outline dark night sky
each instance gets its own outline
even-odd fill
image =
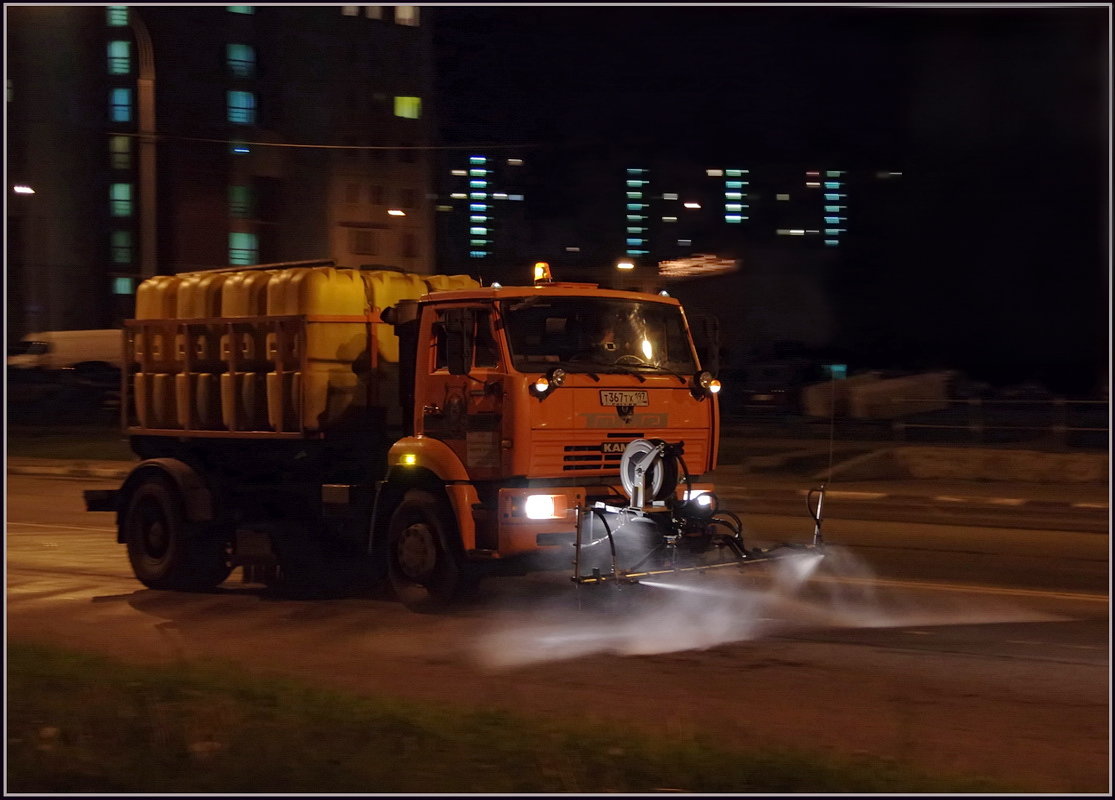
[[[1003,365],[1005,378],[1037,377],[1080,391],[1094,389],[1109,358],[1109,162],[1109,8],[728,7],[634,5],[566,7],[507,6],[436,9],[441,129],[447,143],[523,143],[537,147],[535,162],[559,166],[605,153],[677,155],[707,162],[745,157],[753,163],[816,160],[856,167],[903,169],[914,201],[904,222],[903,265],[894,265],[895,253],[862,253],[846,274],[871,289],[855,293],[865,305],[859,344],[870,349],[883,342],[973,368]],[[885,303],[890,313],[865,313]]]

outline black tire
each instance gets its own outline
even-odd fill
[[[203,591],[213,589],[228,577],[231,570],[225,541],[202,525],[186,521],[181,495],[169,480],[158,476],[144,479],[131,494],[121,524],[130,564],[136,577],[147,587],[160,590]]]
[[[390,519],[386,539],[387,571],[390,584],[399,600],[411,610],[430,611],[445,608],[473,592],[480,577],[465,562],[455,521],[447,501],[424,490],[412,489],[406,493]]]

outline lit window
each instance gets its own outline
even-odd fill
[[[470,203],[470,211],[485,211],[490,207],[486,204],[478,203]]]
[[[395,7],[395,22],[400,25],[415,26],[419,26],[419,8],[416,6],[407,6],[401,5]]]
[[[823,198],[827,201],[836,201],[843,198],[847,196],[845,193],[825,193]]]
[[[132,148],[131,138],[126,136],[112,136],[110,139],[110,153],[111,165],[113,169],[130,169],[132,164],[131,155]]]
[[[228,44],[226,50],[228,67],[230,74],[236,77],[252,77],[255,72],[255,52],[252,46],[244,44]]]
[[[678,200],[680,196],[676,193],[665,193],[661,196],[663,200]]]
[[[826,171],[825,174],[826,177],[840,177],[847,173],[845,171],[839,170],[833,170],[829,171]]]
[[[451,169],[451,175],[456,176],[467,176],[468,173],[467,170],[461,169]]]
[[[645,244],[647,240],[640,238],[626,238],[626,244],[632,246],[637,246]]]
[[[824,216],[824,222],[827,224],[836,224],[847,219],[843,216]]]
[[[842,187],[843,182],[839,181],[824,181],[824,189],[837,189]]]
[[[779,193],[775,195],[777,201],[788,201],[792,198],[789,193]],[[826,194],[826,199],[828,197]]]
[[[403,118],[416,119],[420,118],[421,112],[421,98],[410,96],[396,96],[394,99],[394,115]]]
[[[230,232],[229,237],[229,264],[234,265],[250,265],[256,263],[258,259],[258,239],[254,233]]]
[[[736,169],[726,169],[724,172],[725,175],[729,177],[739,177],[748,172],[748,170]]]
[[[451,199],[465,199],[469,196],[464,193],[451,193],[450,196]]]
[[[254,14],[254,7],[252,6],[240,5],[242,6],[226,6],[227,10],[232,13],[243,14]]]
[[[736,203],[725,203],[725,211],[732,211],[737,212],[742,211],[742,204]]]
[[[359,6],[341,6],[341,14],[348,16],[359,16]],[[353,250],[353,252],[361,252],[359,251]]]
[[[687,247],[692,245],[692,240],[688,239],[678,239],[676,243],[680,246]]]
[[[630,226],[626,228],[627,234],[637,234],[645,232],[648,229],[644,226]]]
[[[110,119],[114,122],[128,122],[132,121],[132,90],[127,88],[115,88],[110,91]]]
[[[250,146],[246,142],[233,140],[230,145],[230,151],[234,154],[247,154],[251,152]]]
[[[626,193],[627,199],[642,199],[644,193],[640,192],[634,192],[630,191]]]
[[[492,171],[484,168],[473,168],[468,171],[468,175],[476,177],[482,177],[490,173]]]
[[[470,156],[469,159],[470,164],[483,164],[487,161],[486,157],[480,156]]]
[[[506,163],[510,166],[522,166],[524,162],[522,158],[509,158]]]
[[[114,183],[110,185],[110,212],[112,217],[128,217],[132,215],[132,183]]]
[[[663,222],[677,222],[678,218],[675,216],[663,216],[662,219]]]
[[[730,180],[725,182],[725,187],[733,189],[741,189],[745,186],[746,182]]]
[[[471,223],[486,223],[489,218],[483,215],[473,215],[469,217]]]
[[[488,231],[488,227],[470,227],[469,231],[471,235],[487,235]]]
[[[115,295],[130,295],[134,293],[134,279],[129,277],[114,277],[112,280],[112,293]]]
[[[721,169],[706,169],[707,176],[712,177],[720,177],[724,175],[724,171]]]
[[[111,235],[111,254],[113,263],[123,265],[131,264],[133,255],[132,246],[132,236],[130,231],[114,231]]]
[[[626,215],[627,222],[636,222],[641,221],[646,219],[646,215],[639,215],[630,214]]]
[[[842,205],[824,205],[824,212],[837,213],[846,208],[846,206]]]
[[[483,258],[488,256],[488,252],[481,250],[471,250],[469,254],[471,258]]]
[[[239,124],[255,124],[256,119],[255,96],[252,92],[231,90],[227,92],[227,116],[229,122]]]
[[[834,239],[825,239],[823,243],[827,246],[834,247],[839,245],[839,241]]]
[[[349,248],[352,253],[366,255],[377,255],[375,232],[369,229],[349,229]]]
[[[229,212],[231,217],[243,219],[252,217],[253,207],[251,187],[242,185],[234,185],[229,187]]]
[[[481,247],[490,243],[491,240],[482,238],[471,238],[469,241],[471,247]]]
[[[509,194],[508,199],[512,201],[524,201],[524,195],[520,194]]]
[[[128,10],[127,6],[109,6],[106,10],[106,17],[107,25],[112,26],[124,26],[128,25]]]
[[[629,174],[642,174],[647,172],[647,169],[643,168],[627,168],[626,171]]]
[[[379,5],[373,5],[371,6],[366,6],[365,9],[366,17],[370,19],[383,19],[383,7]]]
[[[823,233],[827,236],[837,236],[841,233],[847,230],[844,228],[826,228]]]
[[[726,191],[724,194],[725,198],[731,200],[742,200],[743,196],[741,192],[733,191]]]
[[[108,60],[108,73],[114,75],[127,75],[131,70],[130,47],[130,43],[126,41],[112,41],[107,44]]]
[[[482,200],[487,199],[489,193],[483,192],[473,192],[469,193],[469,199]]]
[[[649,181],[640,179],[634,179],[632,180],[627,180],[626,183],[627,187],[637,188],[645,184],[649,183]]]
[[[724,218],[726,223],[741,223],[745,217],[737,214],[727,214]]]
[[[642,209],[648,207],[648,204],[642,203],[627,203],[627,210],[633,211],[637,211]]]
[[[488,181],[480,179],[481,180],[470,180],[469,184],[471,188],[477,188],[479,189],[487,187]]]

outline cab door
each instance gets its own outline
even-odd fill
[[[425,360],[424,391],[417,398],[415,413],[416,432],[441,440],[453,449],[474,479],[480,480],[499,477],[501,471],[504,386],[506,377],[505,360],[496,343],[490,307],[482,304],[462,304],[436,307],[427,322]]]

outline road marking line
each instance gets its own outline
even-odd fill
[[[968,592],[978,594],[1051,598],[1093,602],[1108,602],[1110,597],[1106,594],[1063,592],[1044,590],[1018,589],[962,584],[940,583],[882,579],[856,578],[844,578],[819,576],[812,579],[817,581],[900,588],[923,589],[941,591]]]
[[[30,527],[47,528],[58,530],[78,530],[102,532],[115,532],[116,528],[108,528],[70,525],[33,523],[29,522],[8,521],[7,526],[17,525]]]

